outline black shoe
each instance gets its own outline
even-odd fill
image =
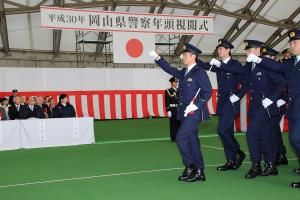
[[[261,175],[262,176],[268,176],[272,175],[274,176],[278,175],[278,171],[275,165],[273,164],[275,163],[269,162],[271,163],[266,163],[265,166],[264,170]]]
[[[277,156],[277,158],[275,162],[275,163],[277,166],[280,165],[288,165],[288,160],[285,155],[281,155]]]
[[[181,176],[179,176],[178,180],[181,181],[186,181],[191,175],[195,169],[193,165],[192,165],[188,167],[186,167]]]
[[[291,187],[296,188],[300,188],[300,182],[293,182],[291,185]]]
[[[217,167],[217,170],[220,171],[224,171],[231,170],[233,166],[234,161],[233,163],[233,161],[229,161],[222,166]]]
[[[294,168],[293,173],[296,174],[300,175],[300,168],[296,169],[295,170]]]
[[[206,181],[206,178],[203,170],[199,169],[194,169],[192,173],[188,179],[185,181],[189,182],[204,181]]]
[[[245,176],[246,179],[249,179],[254,178],[258,176],[262,173],[262,168],[261,170],[260,162],[256,162],[254,163],[253,163],[251,168],[247,174]]]
[[[243,161],[244,160],[246,156],[245,153],[240,150],[239,151],[237,155],[234,164],[233,162],[232,170],[236,170],[237,169],[242,165]]]

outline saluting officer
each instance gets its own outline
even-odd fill
[[[231,51],[234,47],[230,42],[224,39],[221,39],[218,41],[217,50],[218,55],[221,59],[221,61],[214,59],[213,58],[211,63],[204,63],[200,60],[196,63],[206,69],[216,73],[217,77],[218,89],[218,94],[217,109],[216,113],[219,119],[218,126],[217,130],[222,142],[224,149],[225,155],[227,162],[223,165],[216,168],[220,171],[234,170],[239,168],[245,158],[245,153],[240,150],[240,146],[238,142],[234,136],[234,121],[236,116],[240,110],[240,101],[246,93],[248,85],[243,76],[231,73],[222,71],[221,68],[215,66],[227,65],[229,67],[233,67],[238,68],[242,67],[241,63],[237,60],[231,58]],[[241,88],[238,87],[242,84]]]
[[[169,79],[170,85],[171,83],[171,88],[165,90],[165,104],[166,110],[168,114],[170,125],[170,138],[172,142],[175,142],[176,140],[176,135],[178,130],[180,126],[180,121],[176,119],[179,101],[178,90],[177,88],[178,84],[178,79],[175,77],[173,77]]]
[[[248,55],[247,61],[248,60],[258,64],[266,69],[274,71],[283,74],[286,80],[288,91],[288,104],[287,113],[289,128],[289,135],[290,141],[295,150],[297,156],[300,163],[300,101],[300,86],[299,88],[300,82],[300,30],[294,29],[289,32],[289,38],[290,46],[292,53],[296,56],[289,59],[284,62],[277,62],[273,60],[266,58],[260,58],[252,54]],[[295,188],[300,188],[300,182],[294,182],[290,185]],[[300,174],[300,168],[298,169],[294,169],[294,173]]]
[[[179,101],[180,103],[178,109],[177,119],[181,121],[181,125],[177,133],[176,141],[179,148],[185,169],[182,174],[178,179],[180,181],[194,182],[195,181],[205,181],[206,179],[204,172],[204,163],[198,135],[198,129],[199,123],[203,120],[209,120],[209,113],[206,107],[207,103],[211,97],[212,87],[207,74],[203,68],[197,65],[196,60],[201,51],[196,47],[190,44],[186,44],[182,56],[182,63],[186,66],[183,70],[179,70],[170,66],[167,62],[154,51],[153,51],[148,54],[153,57],[158,65],[166,72],[178,78],[180,83],[179,88]]]
[[[252,162],[252,166],[245,176],[246,179],[254,178],[260,175],[263,176],[278,175],[278,171],[275,164],[275,154],[272,139],[272,130],[275,125],[274,117],[278,116],[278,112],[276,103],[280,96],[285,86],[283,76],[281,75],[264,69],[260,65],[247,60],[247,62],[243,68],[231,68],[225,65],[219,66],[226,71],[243,75],[248,75],[249,81],[250,103],[250,108],[248,114],[250,120],[250,124],[246,133],[248,146],[250,153],[250,158]],[[260,56],[263,43],[256,40],[244,40],[247,55],[254,54],[252,55]],[[265,167],[262,172],[261,162],[263,158],[265,162]]]
[[[273,130],[274,131],[273,135],[273,139],[276,156],[276,160],[275,163],[277,166],[280,165],[287,165],[288,161],[286,155],[286,148],[283,142],[283,140],[280,125],[282,118],[286,111],[286,105],[287,99],[286,90],[285,88],[281,95],[279,100],[276,102],[279,114],[275,117],[276,119],[275,120],[277,121]],[[276,56],[280,53],[279,52],[269,47],[264,47],[263,49],[262,56],[274,60],[276,60]]]

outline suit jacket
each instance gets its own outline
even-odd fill
[[[37,118],[41,118],[39,119],[45,118],[44,112],[43,111],[41,107],[37,105],[34,105],[33,110],[31,110],[29,105],[27,105],[23,106],[20,110],[19,117],[20,119]]]
[[[9,107],[9,112],[8,112],[10,119],[11,120],[20,119],[19,113],[20,115],[20,110],[25,106],[21,105],[18,106],[20,106],[19,111],[17,110],[16,105],[13,105]]]
[[[179,106],[177,116],[177,120],[185,120],[184,113],[186,108],[190,103],[194,97],[200,87],[200,91],[198,95],[195,99],[194,103],[198,108],[193,115],[187,115],[196,120],[200,121],[209,119],[209,113],[207,107],[206,108],[207,103],[211,97],[212,91],[212,87],[209,79],[207,74],[203,68],[197,65],[195,66],[185,75],[186,68],[182,70],[180,70],[170,66],[168,62],[166,62],[164,58],[161,57],[159,60],[156,60],[156,63],[166,72],[173,76],[177,77],[180,83],[179,86]]]

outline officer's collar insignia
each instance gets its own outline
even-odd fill
[[[188,78],[187,80],[188,82],[192,82],[193,81],[192,78]]]
[[[263,48],[263,52],[265,53],[267,51],[266,48]]]
[[[290,32],[290,36],[291,38],[295,37],[295,32]]]
[[[258,71],[257,76],[261,76],[262,74],[263,73],[259,72]]]

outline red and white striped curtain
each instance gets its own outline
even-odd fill
[[[164,99],[164,90],[113,90],[111,91],[57,91],[45,92],[47,91],[39,92],[20,92],[19,95],[27,97],[30,96],[50,96],[57,101],[60,94],[65,93],[69,96],[70,102],[75,108],[78,117],[93,117],[100,120],[106,120],[140,118],[147,118],[151,116],[156,117],[167,117],[167,114],[165,110]],[[247,115],[247,111],[249,108],[249,96],[246,96],[242,101],[240,114],[237,117],[235,121],[235,130],[240,131],[246,131],[249,121]],[[207,105],[208,109],[211,114],[215,114],[217,102],[217,89],[213,89],[212,97]],[[285,116],[281,122],[282,131],[288,131],[287,120]],[[0,92],[0,96],[8,96],[12,94],[9,92]]]

